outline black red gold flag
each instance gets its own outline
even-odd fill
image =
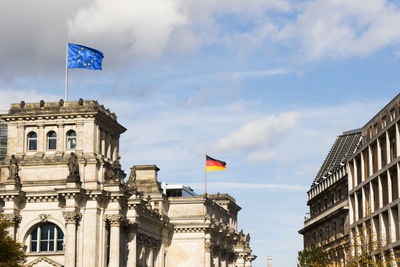
[[[226,169],[226,162],[222,161],[212,158],[207,155],[206,156],[206,171],[211,171],[222,170]]]

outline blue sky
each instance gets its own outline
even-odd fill
[[[399,93],[400,77],[400,7],[396,1],[374,0],[316,0],[312,1],[268,0],[201,0],[129,0],[39,1],[0,1],[0,110],[6,111],[11,103],[37,101],[56,101],[64,97],[65,53],[65,39],[101,50],[105,55],[102,71],[69,70],[69,99],[96,99],[117,114],[119,121],[129,130],[121,136],[121,152],[123,168],[127,171],[134,164],[155,164],[160,168],[159,179],[171,184],[180,183],[190,185],[199,193],[203,192],[204,166],[204,153],[227,162],[228,170],[209,173],[209,193],[229,192],[243,209],[239,215],[239,227],[250,233],[253,252],[258,256],[254,267],[266,266],[267,256],[272,256],[273,266],[295,266],[297,251],[302,248],[302,238],[297,232],[302,226],[306,209],[306,192],[336,137],[344,131],[361,127],[391,99]]]

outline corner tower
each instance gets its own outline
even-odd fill
[[[63,101],[46,103],[42,100],[38,103],[25,104],[22,100],[20,104],[12,104],[8,113],[0,116],[7,124],[7,151],[6,158],[3,164],[10,162],[11,157],[15,156],[19,165],[18,175],[21,182],[30,185],[38,183],[42,186],[53,185],[58,182],[64,183],[67,176],[78,175],[84,189],[101,189],[103,183],[113,165],[119,161],[119,137],[126,129],[118,123],[116,115],[105,108],[96,101],[80,101],[68,102]],[[0,170],[0,181],[8,180],[10,173],[8,166],[2,166]],[[75,170],[71,170],[71,157],[76,157],[77,166]]]

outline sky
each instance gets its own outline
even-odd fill
[[[208,173],[208,193],[230,193],[242,208],[238,220],[238,228],[250,233],[253,253],[259,257],[252,263],[254,267],[267,266],[267,256],[272,256],[272,267],[296,266],[297,251],[302,250],[302,236],[296,232],[302,228],[305,214],[308,210],[306,203],[306,193],[336,137],[345,131],[361,127],[400,91],[400,2],[384,0],[152,0],[124,0],[14,1],[0,0],[0,112],[6,112],[11,103],[47,101],[57,101],[64,97],[66,40],[98,49],[104,53],[103,71],[69,69],[69,100],[95,99],[117,114],[119,122],[129,130],[120,137],[121,163],[127,174],[132,165],[155,164],[160,168],[159,180],[172,184],[186,184],[202,195],[204,184],[204,153],[227,162],[227,170]]]

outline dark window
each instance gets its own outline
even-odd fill
[[[30,252],[46,252],[63,251],[63,243],[64,235],[62,231],[59,227],[54,224],[50,223],[46,223],[40,225],[32,231],[30,236],[31,238],[30,248]]]
[[[37,150],[37,134],[34,132],[30,132],[28,135],[28,150],[33,151]]]
[[[47,136],[48,140],[47,139],[48,143],[48,150],[56,150],[57,146],[57,135],[54,131],[50,131]]]
[[[72,130],[71,130],[67,132],[67,149],[75,149],[76,147],[76,132]]]

